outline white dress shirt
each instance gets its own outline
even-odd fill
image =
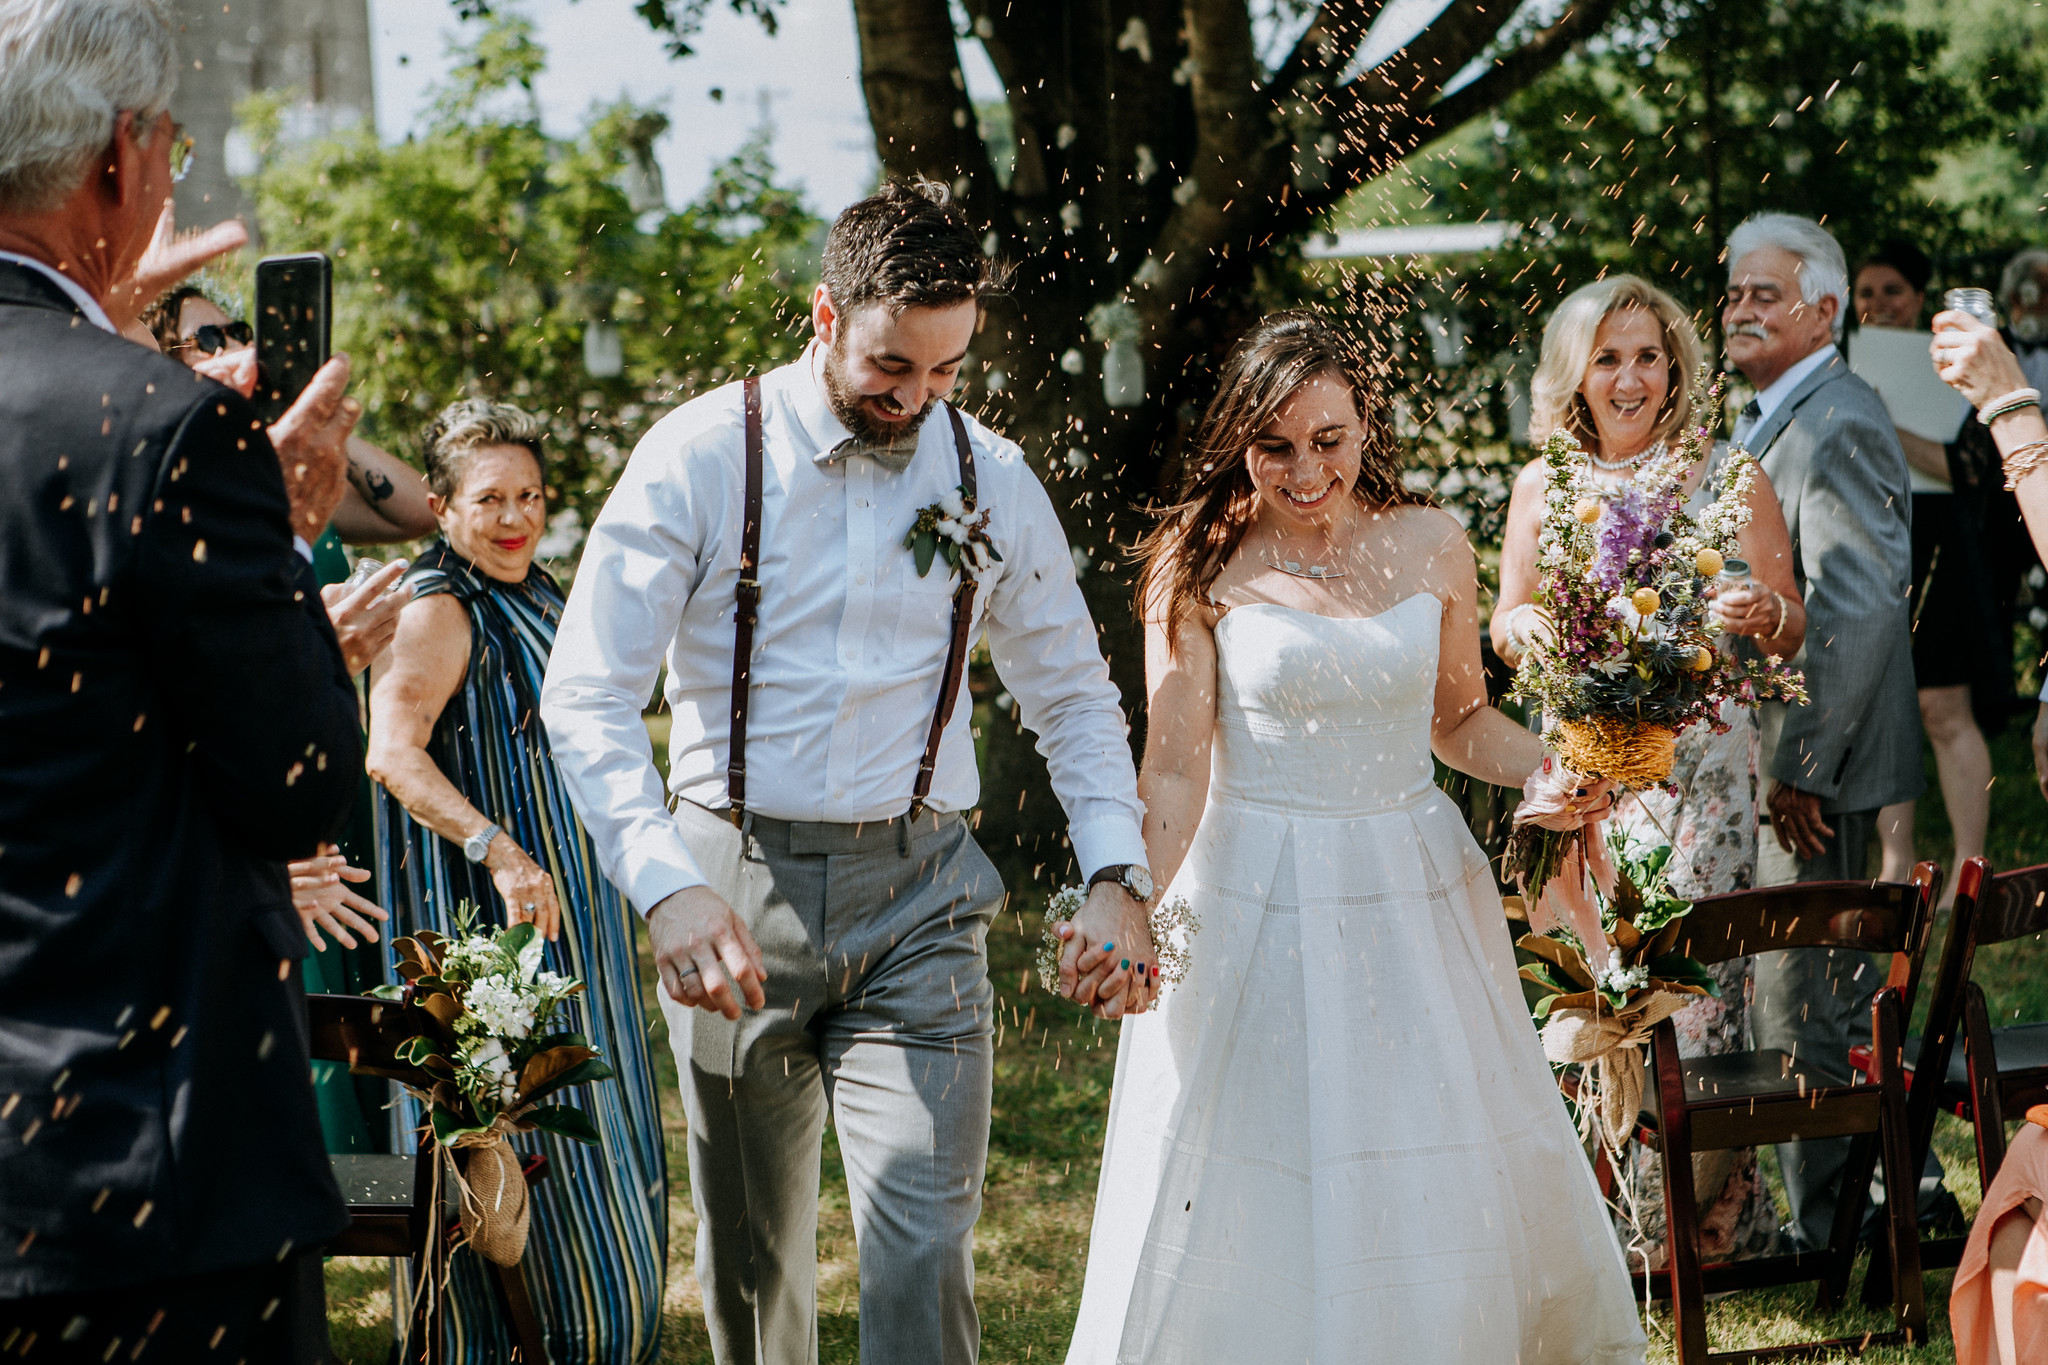
[[[1768,420],[1777,407],[1781,405],[1807,376],[1839,354],[1837,346],[1830,342],[1796,362],[1767,387],[1758,392],[1754,400],[1758,410],[1755,419],[1749,422],[1746,429],[1737,429],[1736,440],[1744,440],[1754,430]]]
[[[7,251],[0,251],[0,260],[35,271],[55,283],[78,307],[88,321],[110,333],[117,330],[99,302],[77,282],[64,273],[35,258]]]
[[[814,343],[799,360],[762,377],[764,495],[759,576],[762,586],[747,734],[747,809],[772,819],[848,823],[887,821],[907,811],[939,693],[950,637],[954,577],[940,557],[922,578],[903,540],[918,513],[960,482],[951,421],[933,409],[908,469],[894,474],[865,454],[828,458],[851,435],[829,408],[818,371],[822,351]],[[590,532],[554,647],[541,702],[554,755],[607,874],[644,913],[673,892],[705,882],[666,805],[641,716],[665,657],[671,714],[669,791],[705,807],[726,808],[735,595],[744,491],[743,388],[735,382],[677,408],[643,437]],[[980,502],[1001,560],[981,576],[973,633],[987,629],[993,660],[1046,758],[1083,875],[1110,864],[1146,861],[1127,725],[1078,587],[1068,542],[1048,497],[1016,446],[967,417]],[[966,811],[980,797],[971,709],[963,693],[941,741],[929,803],[937,811]]]

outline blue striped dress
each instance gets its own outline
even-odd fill
[[[538,565],[516,586],[479,574],[445,542],[438,542],[406,576],[418,596],[452,593],[467,609],[471,630],[470,660],[461,686],[445,707],[429,740],[428,754],[463,795],[551,873],[562,896],[562,936],[545,948],[544,967],[585,981],[588,991],[569,1004],[577,1017],[562,1026],[587,1034],[620,1077],[563,1095],[591,1116],[604,1140],[598,1148],[538,1133],[513,1138],[515,1149],[546,1153],[552,1172],[536,1186],[523,1271],[555,1365],[635,1365],[656,1359],[667,1254],[665,1154],[640,996],[633,911],[604,876],[553,761],[538,709],[539,692],[564,601],[559,585]],[[465,901],[478,907],[482,924],[502,925],[507,911],[484,868],[468,863],[461,848],[414,822],[389,792],[378,789],[378,872],[396,932],[453,931],[454,910]],[[468,1365],[495,1365],[510,1358],[511,1345],[482,1259],[465,1248],[451,1262],[447,1360]]]

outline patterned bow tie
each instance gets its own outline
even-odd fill
[[[819,456],[819,463],[826,465],[837,463],[853,455],[866,455],[893,473],[901,473],[908,468],[916,453],[917,439],[914,433],[910,439],[901,443],[884,443],[871,441],[852,435]]]

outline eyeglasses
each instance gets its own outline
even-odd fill
[[[169,161],[171,178],[174,183],[183,181],[189,173],[195,161],[195,138],[186,132],[181,124],[173,122],[170,129],[171,139]]]
[[[230,344],[247,345],[253,340],[253,330],[246,322],[232,321],[224,325],[206,324],[196,329],[192,336],[179,343],[179,349],[189,348],[205,355],[218,354]]]

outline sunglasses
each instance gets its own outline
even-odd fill
[[[253,341],[253,330],[246,322],[233,321],[224,325],[206,324],[196,329],[192,336],[180,343],[180,347],[193,349],[204,355],[218,354],[230,344],[246,345]]]

